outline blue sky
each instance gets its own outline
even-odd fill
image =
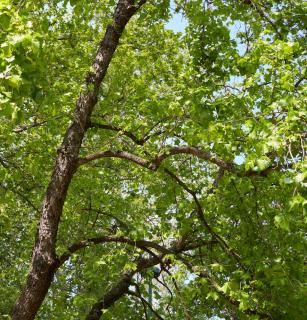
[[[166,28],[173,30],[175,32],[184,32],[184,28],[185,28],[187,24],[187,20],[185,19],[181,13],[175,13],[173,9],[172,12],[173,18],[166,24]]]

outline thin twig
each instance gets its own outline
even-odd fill
[[[138,298],[142,301],[142,303],[146,304],[146,305],[159,320],[163,320],[165,319],[161,317],[152,307],[149,302],[140,295],[135,292],[134,292],[130,290],[129,289],[128,294],[129,294]]]

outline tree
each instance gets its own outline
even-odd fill
[[[130,319],[155,317],[159,319],[200,319],[218,316],[227,319],[303,319],[305,286],[304,257],[306,250],[304,189],[306,185],[304,88],[306,80],[304,35],[306,29],[303,4],[295,1],[179,1],[135,2],[131,0],[107,1],[2,1],[0,17],[0,89],[2,146],[0,150],[1,194],[2,279],[0,308],[3,317],[15,319]],[[171,17],[171,6],[183,14],[188,23],[184,35],[168,30],[165,24]],[[153,305],[149,303],[147,291],[151,283],[154,287]],[[161,269],[153,276],[152,267],[157,265]]]

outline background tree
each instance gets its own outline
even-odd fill
[[[112,1],[2,1],[0,5],[0,101],[1,105],[0,188],[1,236],[3,244],[0,249],[1,263],[0,311],[3,318],[9,318],[14,304],[13,319],[100,319],[125,319],[148,318],[148,313],[159,319],[200,319],[216,316],[227,319],[303,319],[306,275],[304,269],[306,206],[303,190],[306,186],[305,137],[305,24],[303,3],[295,1],[191,1],[134,3],[126,0]],[[165,25],[171,17],[171,6],[184,15],[187,25],[184,35],[168,30]],[[149,306],[147,292],[150,281],[154,283],[154,304]],[[151,267],[159,264],[160,274],[153,281]],[[32,258],[31,254],[35,233],[36,237]]]

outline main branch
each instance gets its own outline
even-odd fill
[[[72,245],[68,248],[67,252],[59,257],[58,262],[58,266],[62,265],[72,254],[81,249],[89,246],[93,244],[98,244],[114,242],[115,243],[122,243],[131,245],[141,249],[148,248],[156,249],[158,251],[165,254],[173,252],[169,249],[164,247],[154,242],[147,240],[134,240],[124,236],[119,236],[107,235],[109,236],[104,236],[83,240]]]
[[[82,165],[98,159],[111,157],[118,158],[126,159],[151,170],[156,171],[161,165],[163,161],[171,156],[179,154],[188,154],[215,164],[221,168],[227,171],[234,172],[235,170],[234,164],[221,159],[214,155],[208,152],[203,151],[197,148],[189,146],[180,146],[178,147],[173,147],[166,151],[158,155],[152,160],[147,160],[136,155],[125,151],[114,151],[110,150],[98,152],[79,159],[78,165]]]
[[[177,147],[172,147],[168,150],[158,155],[154,158],[150,160],[145,159],[135,154],[125,151],[116,151],[112,150],[100,151],[86,156],[78,159],[78,166],[80,166],[99,159],[106,158],[119,158],[128,160],[137,164],[150,170],[155,171],[161,166],[163,161],[170,157],[174,155],[181,154],[185,154],[190,155],[214,164],[218,166],[222,171],[220,172],[227,171],[233,173],[240,177],[247,177],[258,176],[267,177],[271,173],[277,171],[287,170],[287,166],[280,164],[273,165],[263,170],[259,171],[249,170],[245,172],[241,172],[236,169],[235,163],[228,161],[222,159],[212,153],[201,150],[198,148],[190,146],[179,146]]]
[[[58,226],[66,197],[67,191],[74,174],[78,167],[78,160],[79,152],[93,109],[97,102],[99,89],[118,44],[122,33],[127,23],[145,1],[141,0],[142,2],[136,5],[133,0],[119,0],[114,14],[113,21],[108,27],[98,49],[95,59],[91,67],[91,71],[85,79],[84,88],[77,101],[74,113],[74,120],[67,130],[64,137],[61,147],[59,148],[55,166],[53,172],[42,206],[42,211],[32,255],[30,270],[26,283],[19,298],[16,303],[13,310],[12,316],[14,320],[33,320],[47,293],[57,267],[57,262],[55,250]]]

